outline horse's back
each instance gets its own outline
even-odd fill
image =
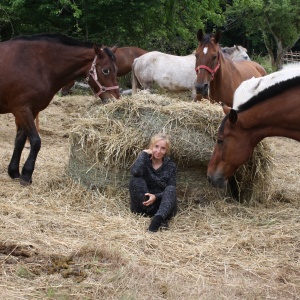
[[[235,65],[239,71],[241,75],[241,77],[244,80],[248,79],[252,77],[259,77],[267,75],[267,73],[265,69],[261,65],[254,61],[246,60],[242,61],[238,61],[234,62]]]
[[[157,83],[160,87],[172,91],[182,91],[192,89],[196,75],[194,70],[195,64],[195,57],[193,54],[186,56],[177,56],[157,51],[151,51],[134,60],[134,71],[139,80],[142,85],[148,85],[153,81]]]

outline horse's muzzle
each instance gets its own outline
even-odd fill
[[[227,184],[227,180],[223,179],[225,178],[221,176],[212,176],[208,175],[207,177],[209,184],[211,184],[213,187],[221,189],[225,188]]]
[[[197,96],[198,95],[200,95],[205,98],[208,97],[209,89],[209,84],[207,83],[195,83],[195,88]]]

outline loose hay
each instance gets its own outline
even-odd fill
[[[128,186],[130,167],[140,151],[147,147],[151,136],[161,130],[171,135],[172,147],[172,156],[178,167],[178,194],[186,199],[192,197],[197,201],[201,200],[208,195],[207,189],[206,170],[212,151],[217,130],[224,116],[220,106],[204,102],[198,103],[175,100],[163,95],[140,94],[124,97],[119,101],[113,102],[103,106],[92,107],[86,114],[75,120],[70,138],[71,142],[71,152],[69,164],[69,170],[71,175],[90,187],[104,188],[113,185],[117,188]],[[270,190],[272,158],[270,150],[266,142],[262,142],[257,147],[252,159],[238,170],[234,178],[230,182],[229,188],[226,195],[230,195],[242,201],[254,201],[264,202],[270,197]],[[223,193],[209,191],[212,198],[224,197]]]
[[[20,187],[19,183],[8,178],[6,169],[10,159],[15,131],[14,119],[10,116],[0,114],[0,139],[2,143],[0,150],[1,199],[0,206],[1,234],[2,252],[0,256],[1,265],[0,272],[0,299],[71,299],[76,300],[89,299],[93,300],[138,299],[166,299],[170,300],[185,299],[246,299],[279,299],[284,300],[299,299],[300,290],[299,181],[299,144],[277,138],[272,139],[277,166],[274,171],[278,185],[273,189],[283,191],[290,201],[280,202],[275,200],[267,205],[258,203],[256,207],[234,202],[215,201],[206,206],[188,205],[171,220],[170,230],[151,234],[146,232],[150,219],[131,214],[129,207],[128,191],[124,190],[125,195],[116,194],[112,197],[106,194],[90,190],[67,177],[65,171],[68,158],[66,136],[71,128],[70,116],[86,110],[93,97],[73,97],[58,98],[41,114],[42,136],[42,147],[37,160],[33,184],[29,187]],[[29,154],[25,149],[24,156]]]

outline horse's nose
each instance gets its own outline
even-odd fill
[[[195,83],[195,87],[196,91],[197,94],[201,94],[202,96],[206,96],[208,95],[208,91],[209,87],[208,83]]]

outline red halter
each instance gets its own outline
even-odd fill
[[[98,78],[96,70],[96,64],[97,56],[95,56],[95,57],[92,64],[91,68],[89,72],[89,75],[86,79],[87,83],[88,81],[90,76],[91,76],[99,87],[100,89],[98,93],[95,93],[95,97],[97,97],[101,94],[109,90],[118,89],[119,87],[120,86],[116,86],[108,87],[102,86],[98,80]]]
[[[214,75],[219,68],[220,67],[220,63],[219,60],[216,66],[213,70],[208,67],[204,65],[201,65],[195,68],[196,73],[197,75],[200,71],[200,69],[204,69],[207,70],[211,75],[213,80],[214,76]]]

